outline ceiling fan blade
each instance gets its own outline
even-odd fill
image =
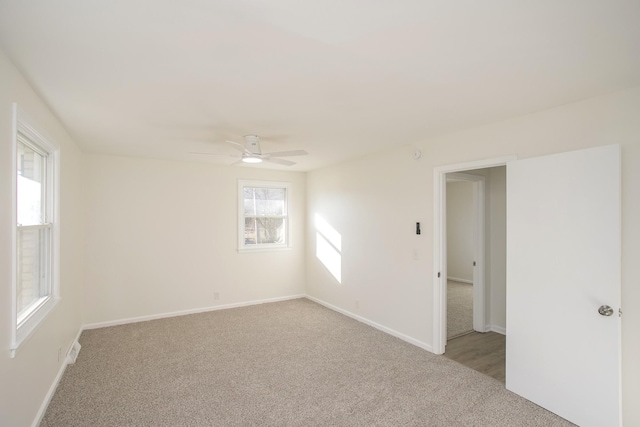
[[[297,163],[288,160],[276,158],[267,157],[263,157],[263,160],[269,162],[271,162],[283,165],[290,166],[294,165]]]
[[[215,155],[233,157],[238,157],[240,156],[235,154],[221,153],[202,152],[189,152],[189,154],[204,155]]]
[[[244,145],[237,143],[233,141],[227,140],[226,142],[230,144],[235,148],[240,151],[247,154],[253,154],[248,150],[246,149]]]
[[[276,157],[298,156],[307,155],[308,155],[308,152],[304,150],[292,150],[290,151],[284,151],[274,152],[264,153],[264,155]]]

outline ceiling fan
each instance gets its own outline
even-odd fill
[[[244,136],[244,145],[233,141],[225,141],[241,152],[241,160],[235,163],[253,163],[270,162],[288,166],[291,166],[297,164],[294,162],[289,160],[278,158],[280,157],[284,157],[308,155],[308,152],[304,150],[297,150],[262,153],[260,146],[260,139],[258,135],[249,134]],[[214,153],[192,152],[192,154],[218,155],[220,153]]]

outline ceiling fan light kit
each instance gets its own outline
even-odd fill
[[[254,164],[263,162],[262,161],[262,158],[256,156],[244,155],[243,154],[242,162],[249,163],[254,163]]]

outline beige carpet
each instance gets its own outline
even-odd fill
[[[205,313],[86,331],[81,336],[82,349],[75,365],[68,367],[40,426],[454,426],[561,426],[570,424],[553,414],[506,390],[501,383],[443,357],[437,356],[305,299]]]
[[[449,280],[447,282],[447,338],[450,339],[473,331],[473,285]]]

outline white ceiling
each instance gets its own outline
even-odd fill
[[[292,170],[310,170],[392,146],[417,143],[431,136],[466,128],[640,85],[640,0],[400,0],[329,0],[317,1],[281,0],[0,0],[0,45],[62,121],[85,152],[230,163],[236,160],[228,156],[195,156],[190,151],[237,153],[224,140],[242,141],[242,135],[255,132],[262,137],[262,151],[306,149],[311,155],[297,158]],[[277,165],[260,167],[287,168]]]

